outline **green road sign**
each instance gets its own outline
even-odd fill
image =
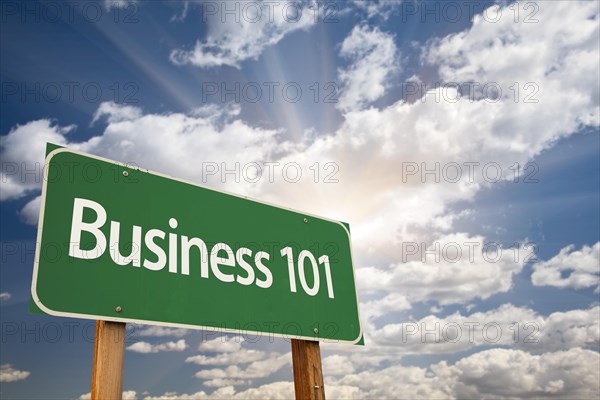
[[[348,226],[339,222],[210,189],[188,182],[69,149],[49,147],[46,163],[32,286],[33,309],[37,306],[44,313],[60,316],[254,333],[305,339],[357,343],[362,340]]]

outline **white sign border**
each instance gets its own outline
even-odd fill
[[[350,233],[344,224],[339,221],[333,220],[308,213],[239,195],[225,191],[207,187],[184,179],[177,178],[161,173],[139,168],[131,168],[127,164],[64,147],[50,151],[45,160],[45,167],[49,166],[51,159],[58,154],[67,152],[117,165],[125,168],[141,170],[146,173],[187,184],[266,205],[331,222],[341,225],[348,236],[350,251],[350,256],[354,281],[359,328],[359,336],[354,340],[322,339],[311,336],[290,335],[271,332],[267,333],[261,331],[241,330],[194,325],[145,320],[74,313],[51,310],[42,303],[37,294],[37,282],[45,206],[47,180],[43,179],[36,246],[31,291],[31,295],[35,303],[41,310],[50,315],[55,316],[99,320],[163,326],[199,330],[203,330],[239,334],[243,332],[252,332],[262,336],[281,337],[287,339],[298,339],[314,341],[321,341],[325,343],[337,343],[356,344],[363,339],[362,327],[353,259]]]

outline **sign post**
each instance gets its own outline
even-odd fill
[[[126,323],[105,321],[97,320],[96,327],[94,351],[94,362],[92,375],[91,394],[91,400],[116,399],[121,399],[122,395],[122,387],[124,359],[125,337]]]
[[[295,394],[296,400],[325,400],[325,396],[319,341],[310,341],[293,339],[291,345],[292,349],[293,369]]]

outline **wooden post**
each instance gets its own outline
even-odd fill
[[[293,364],[294,382],[296,400],[325,400],[325,395],[322,370],[319,341],[311,341],[292,339],[291,343]]]
[[[91,394],[91,400],[110,400],[122,398],[122,388],[124,357],[125,337],[126,323],[97,320],[96,325],[96,331],[94,351],[94,361],[92,377]]]

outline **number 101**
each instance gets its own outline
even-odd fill
[[[319,292],[320,286],[320,275],[317,261],[312,253],[307,250],[303,250],[299,253],[297,263],[300,281],[303,290],[310,296],[314,296]],[[296,267],[294,264],[294,258],[292,248],[288,246],[281,250],[281,255],[287,257],[288,269],[290,284],[290,288],[291,292],[297,292],[296,283]],[[330,261],[327,255],[324,255],[318,258],[319,265],[323,265],[325,270],[325,276],[329,298],[334,298],[334,293],[331,275]],[[311,287],[307,284],[305,273],[305,265],[306,259],[308,259],[312,268],[314,279],[313,286]]]

